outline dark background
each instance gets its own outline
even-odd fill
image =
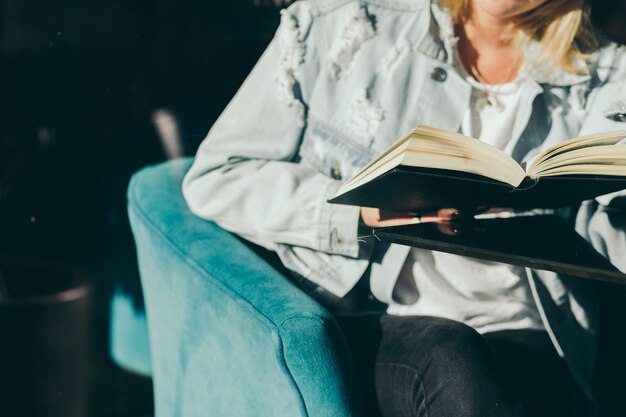
[[[151,412],[150,380],[123,374],[107,360],[107,306],[114,276],[136,277],[134,245],[126,216],[125,190],[131,174],[145,165],[163,161],[167,157],[152,119],[157,109],[167,109],[179,123],[185,155],[192,155],[209,128],[234,93],[271,38],[278,23],[278,9],[272,4],[253,5],[252,0],[197,1],[131,0],[0,0],[0,255],[50,259],[84,269],[94,284],[93,331],[92,336],[94,369],[90,389],[89,415],[137,415]],[[626,40],[626,1],[595,0],[594,22],[617,39]],[[125,285],[138,286],[138,279],[127,279]]]
[[[30,358],[6,372],[0,359],[0,415],[27,416],[34,412],[28,403],[37,401],[38,390],[46,391],[45,396],[58,396],[54,405],[78,401],[73,396],[82,395],[77,413],[93,416],[123,416],[150,415],[152,411],[151,380],[124,372],[112,364],[108,356],[108,321],[109,299],[115,281],[133,295],[140,294],[133,242],[126,214],[126,187],[131,174],[145,165],[164,161],[167,157],[152,119],[155,109],[167,109],[177,120],[186,155],[192,155],[208,129],[240,85],[272,37],[279,20],[278,9],[272,4],[253,5],[252,0],[199,1],[65,0],[1,0],[0,5],[0,256],[50,260],[83,270],[92,284],[92,302],[78,313],[89,315],[90,349],[86,358],[61,357],[70,371],[46,370],[45,362],[59,361],[59,357]],[[0,354],[8,355],[2,344],[20,327],[32,327],[24,331],[35,331],[30,313],[21,314],[5,335],[2,318],[9,315],[0,308]],[[45,323],[58,335],[47,343],[54,345],[70,340],[82,341],[75,333],[75,321]],[[45,378],[62,372],[90,383],[79,389],[65,378]],[[17,399],[11,386],[29,383],[16,380],[33,373],[32,386],[23,386]],[[31,356],[44,356],[55,348],[51,349],[24,347]],[[71,370],[71,366],[82,366],[88,361],[88,370]],[[41,343],[34,334],[31,343]]]
[[[73,260],[103,258],[118,242],[119,235],[127,235],[124,192],[130,174],[142,166],[164,160],[164,154],[150,116],[155,109],[171,108],[185,120],[183,133],[188,154],[192,154],[210,126],[242,81],[271,37],[279,19],[274,6],[254,7],[250,0],[168,2],[164,1],[17,0],[0,2],[0,93],[0,252],[35,254]]]

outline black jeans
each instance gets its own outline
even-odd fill
[[[459,322],[437,317],[415,316],[405,317],[382,315],[383,316],[342,317],[338,319],[352,352],[362,385],[366,407],[371,416],[394,417],[450,417],[491,417],[526,416],[530,417],[585,416],[585,404],[582,394],[562,360],[557,354],[545,332],[537,331],[509,331],[480,335],[473,329]]]
[[[565,363],[559,356],[545,331],[519,330],[501,331],[482,335],[463,323],[438,317],[416,316],[392,316],[381,313],[385,307],[369,296],[369,283],[362,279],[344,298],[339,298],[303,278],[295,278],[295,283],[335,314],[350,347],[361,381],[366,409],[371,417],[580,417],[587,415],[588,404]],[[371,311],[370,315],[354,315],[354,311]]]
[[[290,274],[273,253],[252,245],[250,246],[302,289],[335,314],[351,351],[360,380],[366,412],[372,417],[579,417],[586,416],[586,401],[564,362],[558,355],[546,332],[525,330],[505,331],[481,335],[468,326],[455,321],[437,317],[417,316],[392,316],[382,313],[385,306],[373,299],[369,293],[369,283],[362,279],[344,298],[338,298],[310,281]],[[358,312],[369,311],[369,315],[354,315]]]

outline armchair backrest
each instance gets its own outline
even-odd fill
[[[234,236],[214,224],[190,213],[181,194],[181,180],[191,163],[191,159],[179,159],[142,170],[132,178],[128,191],[128,210],[136,242],[150,335],[157,416],[354,416],[361,415],[358,387],[352,362],[343,337],[333,317],[322,307],[299,290]]]

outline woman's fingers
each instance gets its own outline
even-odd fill
[[[451,236],[455,236],[461,233],[462,231],[461,225],[455,222],[445,221],[441,221],[443,222],[438,222],[436,225],[438,230],[442,233]]]
[[[437,211],[437,215],[440,219],[447,220],[451,220],[459,218],[462,214],[458,209],[450,208],[445,208]]]
[[[371,227],[385,227],[419,223],[422,222],[448,222],[456,220],[460,220],[464,217],[471,217],[485,211],[489,208],[488,207],[480,207],[471,212],[465,213],[455,208],[445,208],[419,216],[415,213],[407,212],[402,212],[361,207],[361,217],[364,224]],[[454,234],[450,230],[448,234]]]
[[[420,222],[420,217],[396,217],[398,218],[393,218],[380,221],[376,227],[386,227],[406,225],[411,224],[415,224]]]
[[[373,228],[395,226],[418,223],[419,219],[415,213],[384,210],[373,208],[361,207],[361,218],[364,224]]]
[[[420,217],[421,221],[425,222],[442,221],[456,220],[462,218],[462,213],[458,209],[450,208],[445,208],[437,211],[425,214]]]

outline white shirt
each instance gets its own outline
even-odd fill
[[[417,248],[413,248],[400,271],[388,309],[388,314],[405,315],[425,315],[443,317],[460,321],[483,333],[509,329],[545,329],[532,296],[524,268]],[[481,140],[503,150],[512,136],[512,127],[522,94],[519,81],[498,85],[483,85],[465,72],[467,81],[473,88],[470,105],[462,122],[461,133]]]

